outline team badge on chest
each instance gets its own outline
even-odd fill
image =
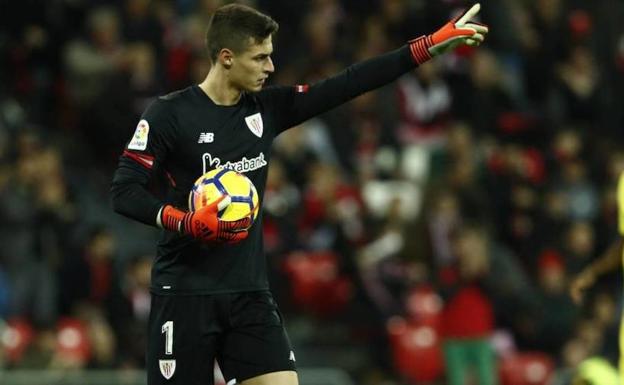
[[[262,137],[263,131],[263,123],[262,118],[260,113],[257,113],[252,115],[245,117],[245,120],[248,127],[252,133],[259,137]]]

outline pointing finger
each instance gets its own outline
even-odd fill
[[[455,22],[456,27],[461,27],[467,22],[470,20],[479,12],[480,8],[480,3],[476,3]]]

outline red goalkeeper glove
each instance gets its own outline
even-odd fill
[[[470,21],[480,11],[480,4],[477,3],[457,17],[448,22],[441,28],[432,34],[419,37],[408,42],[411,50],[412,56],[417,63],[421,64],[435,56],[439,55],[452,50],[460,44],[465,44],[471,46],[478,46],[483,42],[489,30],[487,26],[482,24]]]
[[[176,208],[170,205],[163,206],[160,213],[160,222],[164,228],[174,231],[189,235],[205,243],[237,243],[248,237],[248,230],[251,225],[251,218],[247,217],[236,221],[223,221],[218,218],[218,213],[226,208],[231,202],[230,197],[226,195],[208,206],[199,209],[195,211],[187,212]]]

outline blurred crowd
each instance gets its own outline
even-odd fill
[[[617,235],[616,181],[624,166],[624,2],[617,0],[483,0],[481,18],[492,30],[485,45],[477,49],[466,47],[425,64],[395,82],[289,130],[276,140],[264,201],[266,250],[273,291],[284,312],[300,366],[340,366],[363,384],[570,384],[580,372],[612,371],[618,359],[618,330],[622,299],[620,274],[605,277],[579,306],[568,295],[569,280],[604,250]],[[107,189],[116,163],[144,108],[157,96],[202,81],[211,64],[204,49],[206,21],[223,0],[26,0],[0,2],[0,368],[142,368],[144,364],[145,324],[149,311],[149,277],[158,231],[111,213]],[[252,0],[244,2],[270,14],[281,24],[275,42],[273,84],[306,84],[331,75],[352,63],[397,48],[411,38],[433,31],[471,2],[459,0]]]

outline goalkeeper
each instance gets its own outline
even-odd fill
[[[208,170],[227,164],[243,164],[245,159],[259,159],[243,171],[256,186],[261,202],[264,193],[272,143],[275,137],[285,130],[367,92],[390,82],[419,65],[462,44],[477,46],[484,40],[489,28],[473,21],[480,8],[477,4],[432,34],[416,38],[397,50],[351,66],[334,76],[311,85],[262,87],[274,69],[272,60],[273,36],[279,27],[273,19],[249,7],[233,4],[217,9],[211,19],[207,34],[207,47],[212,65],[204,81],[157,99],[144,112],[120,159],[111,187],[112,203],[115,211],[138,221],[163,228],[152,270],[151,292],[152,298],[147,351],[148,384],[213,384],[213,363],[216,359],[229,384],[260,385],[298,385],[294,353],[285,330],[281,314],[269,290],[261,229],[262,210],[253,224],[245,220],[232,223],[221,221],[217,214],[229,204],[228,198],[194,212],[188,212],[185,202],[193,182]],[[147,186],[154,176],[169,180],[163,200],[148,192]]]

